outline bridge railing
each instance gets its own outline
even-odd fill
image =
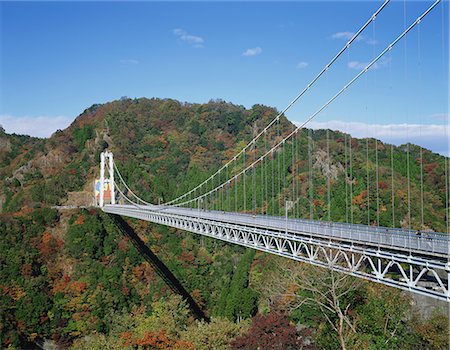
[[[432,254],[441,256],[448,256],[450,249],[450,235],[442,233],[426,232],[421,232],[419,236],[416,231],[401,229],[396,229],[361,225],[357,224],[335,223],[271,216],[258,215],[187,208],[155,206],[132,206],[128,205],[122,206],[115,205],[114,207],[120,207],[125,211],[130,210],[134,211],[163,212],[167,214],[174,214],[223,222],[270,229],[278,232],[280,236],[296,234],[331,239],[353,242],[364,245],[378,246],[387,249],[409,251],[421,254]]]

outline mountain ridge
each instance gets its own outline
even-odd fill
[[[262,292],[266,272],[276,269],[276,258],[192,234],[140,221],[130,222],[142,240],[159,256],[212,319],[210,329],[192,322],[181,300],[172,297],[168,289],[111,221],[95,208],[80,210],[56,210],[51,208],[69,203],[85,204],[76,194],[93,192],[92,181],[99,175],[99,153],[106,149],[113,152],[118,167],[130,187],[148,201],[168,200],[183,193],[207,178],[245,146],[278,112],[273,108],[256,104],[249,109],[219,100],[203,104],[182,103],[171,99],[120,100],[87,108],[68,128],[55,132],[48,140],[0,132],[0,231],[3,235],[0,245],[0,310],[0,345],[17,347],[37,339],[51,339],[62,348],[90,349],[145,344],[146,339],[158,339],[170,348],[202,339],[201,331],[208,332],[210,340],[228,329],[219,348],[228,349],[233,339],[247,332],[249,323],[235,321],[253,316],[257,310],[266,310],[270,302]],[[346,221],[345,185],[348,167],[343,154],[351,139],[342,132],[304,129],[293,144],[299,151],[295,171],[287,165],[280,173],[287,181],[298,180],[298,200],[290,215],[310,216],[308,178],[310,171],[313,178],[314,219],[326,220],[328,216],[326,175],[331,171],[331,218],[337,221]],[[371,181],[376,175],[374,140],[351,138],[354,172],[352,209],[355,222],[367,223],[367,212],[375,225],[378,210],[381,225],[390,226],[392,213],[386,204],[394,190],[396,225],[420,227],[420,202],[411,203],[414,222],[404,222],[407,213],[406,154],[400,147],[392,147],[396,175],[391,189],[390,166],[391,146],[378,142],[379,180],[379,209],[373,186],[368,189],[365,182],[367,163]],[[424,182],[426,224],[429,230],[444,231],[445,197],[439,189],[444,185],[444,157],[422,149],[426,178]],[[363,320],[368,307],[387,308],[388,299],[376,293],[394,294],[393,300],[406,303],[399,312],[409,312],[409,298],[399,297],[401,292],[378,286],[360,289],[351,306],[352,312]],[[411,194],[420,195],[419,148],[410,144]],[[330,326],[314,312],[301,309],[315,321],[316,342],[322,337],[332,344],[336,339]],[[257,208],[258,212],[279,213],[283,198],[292,188],[277,192],[270,201]],[[286,118],[281,117],[279,136],[276,131],[267,135],[276,140],[294,127]],[[308,144],[312,147],[313,167],[308,171]],[[292,312],[290,319],[299,322],[305,317]],[[331,167],[327,167],[327,143],[331,157]],[[366,153],[367,142],[371,146],[368,159]],[[274,155],[283,156],[290,148]],[[239,187],[238,199],[244,198]]]

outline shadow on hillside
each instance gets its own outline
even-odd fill
[[[131,241],[147,262],[149,262],[158,274],[165,282],[170,287],[172,291],[178,294],[186,301],[196,319],[210,320],[208,318],[186,289],[182,285],[165,264],[155,255],[121,216],[113,214],[108,214],[109,216],[117,226]]]

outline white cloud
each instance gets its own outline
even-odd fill
[[[64,129],[69,126],[73,119],[72,117],[62,116],[57,116],[53,117],[47,116],[29,117],[31,116],[16,117],[9,115],[0,115],[0,123],[7,133],[23,134],[38,137],[48,137],[58,129]]]
[[[338,130],[349,134],[356,138],[364,138],[368,137],[375,138],[388,143],[396,145],[400,145],[410,142],[444,155],[449,155],[449,130],[447,125],[441,124],[375,124],[359,122],[352,122],[332,120],[328,122],[318,122],[312,121],[306,127],[314,129],[325,129]]]
[[[366,43],[369,45],[377,45],[379,43],[378,40],[373,39],[370,39],[366,40]]]
[[[339,32],[332,34],[331,38],[334,39],[350,40],[355,34],[354,32],[350,32],[346,31],[344,32]],[[360,41],[364,39],[364,36],[360,35],[354,40],[359,41]]]
[[[353,32],[346,31],[342,32],[338,32],[331,35],[332,40],[333,39],[344,40],[348,41],[356,34]],[[355,40],[357,42],[362,41],[367,44],[370,45],[376,45],[380,42],[379,41],[375,39],[366,38],[365,36],[360,34]]]
[[[296,67],[299,69],[303,69],[307,67],[308,67],[309,63],[308,65],[308,62],[306,62],[302,61],[298,63]]]
[[[182,29],[177,28],[173,30],[173,34],[177,36],[180,40],[196,48],[202,48],[204,43],[204,39],[202,37],[189,34],[189,33]]]
[[[121,64],[128,65],[135,65],[139,63],[139,61],[135,59],[121,59],[120,62]]]
[[[256,47],[254,48],[250,48],[246,50],[241,54],[244,56],[253,56],[260,55],[262,53],[262,49],[260,47]]]
[[[370,62],[363,62],[355,60],[356,61],[351,61],[347,63],[348,68],[357,70],[361,70],[365,68]],[[382,57],[379,61],[374,63],[370,68],[371,69],[376,69],[384,67],[388,65],[390,61],[390,58],[388,58]]]
[[[347,63],[348,68],[357,70],[361,70],[365,68],[369,63],[369,62],[351,61]],[[376,63],[370,68],[372,69],[376,69],[378,68],[378,64]]]

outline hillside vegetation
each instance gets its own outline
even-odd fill
[[[413,314],[409,297],[394,289],[345,277],[340,288],[347,291],[339,299],[345,309],[345,319],[340,318],[339,311],[296,302],[317,296],[305,283],[315,276],[327,287],[336,274],[166,227],[133,220],[129,222],[152,250],[171,270],[211,319],[210,323],[194,320],[183,300],[175,296],[108,217],[96,208],[59,210],[52,207],[68,204],[91,206],[93,182],[98,175],[99,153],[107,148],[113,152],[117,164],[130,187],[149,202],[167,201],[185,192],[208,177],[238,151],[278,113],[272,108],[256,104],[250,109],[220,101],[212,101],[206,104],[188,104],[169,99],[122,99],[88,108],[66,129],[44,139],[7,134],[0,128],[0,312],[0,347],[22,348],[36,342],[53,341],[62,348],[87,349],[141,348],[150,349],[254,349],[258,347],[280,349],[340,349],[344,343],[348,348],[395,349],[447,349],[448,319],[437,312],[428,320]],[[392,148],[396,178],[390,176],[391,146],[377,141],[379,169],[376,173],[373,146],[367,159],[365,145],[376,141],[352,139],[354,181],[352,196],[352,221],[390,226],[393,218],[389,202],[394,184],[396,226],[445,231],[445,191],[444,158],[427,150],[423,150],[424,194],[424,226],[420,220],[420,201],[411,201],[411,223],[407,222],[407,163],[405,146]],[[256,170],[256,191],[263,191],[266,175],[278,158],[289,159],[293,149],[299,150],[295,172],[285,162],[276,178],[289,184],[295,176],[299,187],[279,187],[270,202],[256,204],[257,213],[282,214],[282,200],[289,193],[299,194],[291,216],[310,217],[307,148],[313,145],[313,219],[348,221],[345,199],[349,194],[345,179],[343,151],[349,136],[338,132],[327,132],[303,130],[297,140]],[[419,148],[410,144],[410,190],[415,199],[421,192]],[[331,182],[331,213],[327,212],[327,184],[323,153],[327,146],[330,150],[332,167],[336,170]],[[367,164],[372,183],[378,174],[378,207],[373,188],[367,191]],[[234,195],[239,196],[239,210],[243,210],[244,189],[239,187],[228,202],[235,203]],[[283,116],[280,123],[281,134],[287,132],[294,126]],[[280,296],[275,285],[291,292],[295,297]],[[348,323],[339,329],[341,320]]]

